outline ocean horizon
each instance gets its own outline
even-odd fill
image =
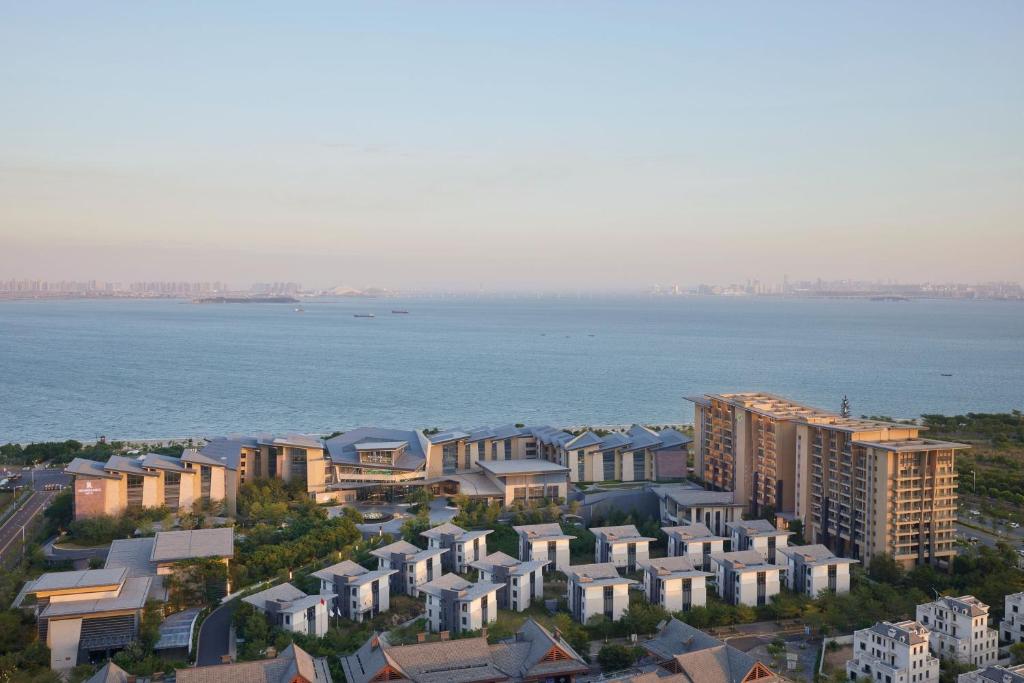
[[[0,442],[60,439],[167,439],[256,431],[326,433],[367,425],[413,428],[464,428],[511,423],[573,425],[692,423],[692,407],[682,397],[707,392],[763,390],[834,411],[846,394],[855,414],[913,418],[927,413],[1006,412],[1024,406],[1024,309],[1016,302],[928,300],[901,302],[760,297],[466,297],[312,299],[301,302],[304,313],[287,304],[194,304],[179,300],[0,300]]]

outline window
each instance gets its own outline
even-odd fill
[[[607,481],[615,480],[615,456],[614,452],[607,452],[602,455],[602,466],[603,464],[602,480]]]
[[[457,471],[458,465],[458,442],[451,442],[443,445],[443,452],[442,461],[444,474],[451,474]]]
[[[584,451],[579,451],[577,456],[578,458],[577,469],[578,467],[577,476],[578,481],[585,481],[585,460]],[[1016,605],[1014,608],[1016,612]]]
[[[506,439],[504,442],[504,460],[512,460],[512,445],[511,440]]]

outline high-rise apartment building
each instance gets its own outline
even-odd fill
[[[951,561],[956,513],[955,453],[968,446],[923,438],[918,425],[849,418],[765,393],[709,394],[688,399],[695,404],[695,471],[711,489],[734,492],[736,502],[745,504],[752,514],[785,513],[803,521],[807,541],[824,544],[838,555],[866,560],[877,554],[890,554],[904,566]]]

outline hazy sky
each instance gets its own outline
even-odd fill
[[[825,277],[952,281],[1024,278],[1024,2],[523,2],[20,2],[0,2],[0,277],[269,281],[432,288],[631,289],[654,283]]]

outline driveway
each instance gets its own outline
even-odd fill
[[[21,508],[9,517],[0,529],[0,560],[5,562],[22,551],[22,542],[23,529],[33,521],[36,516],[48,505],[54,496],[55,492],[48,492],[34,491]]]
[[[238,605],[238,600],[233,600],[214,609],[201,624],[198,637],[197,648],[197,666],[204,666],[222,664],[224,655],[230,654],[230,628],[233,614]]]

